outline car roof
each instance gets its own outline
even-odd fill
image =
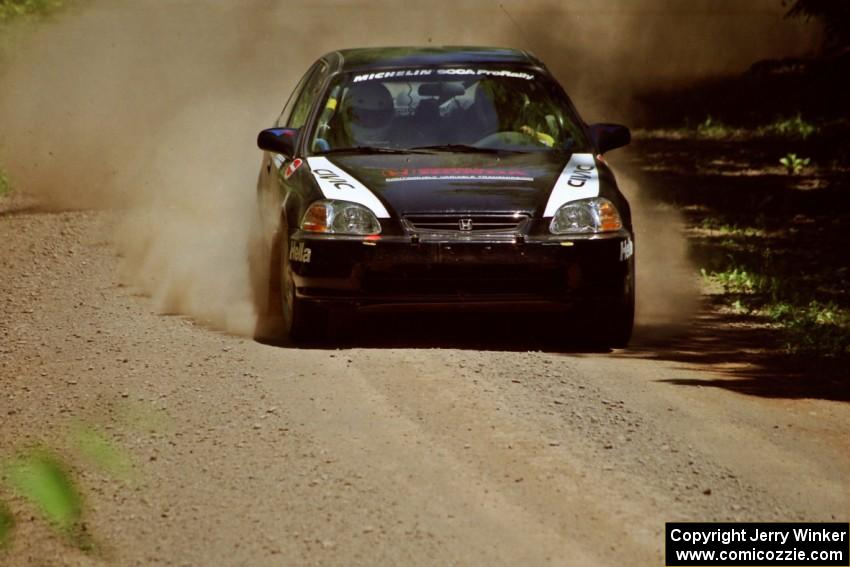
[[[329,62],[336,72],[359,71],[395,67],[418,67],[442,65],[479,65],[500,64],[530,66],[545,69],[544,65],[533,55],[523,50],[507,48],[463,46],[441,46],[439,47],[381,47],[350,49],[344,49],[326,54],[323,58]]]

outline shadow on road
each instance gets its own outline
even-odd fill
[[[697,386],[722,388],[742,394],[771,398],[795,399],[810,398],[850,402],[846,366],[839,361],[793,357],[782,353],[780,332],[760,325],[754,317],[724,313],[707,301],[690,324],[638,324],[629,349],[613,351],[593,345],[568,318],[560,326],[551,321],[541,321],[540,316],[509,314],[427,313],[357,317],[343,335],[325,342],[300,345],[296,348],[323,349],[452,349],[515,352],[537,351],[575,356],[609,354],[623,360],[648,360],[681,363],[682,368],[705,371],[705,378],[685,378],[665,381],[676,386]],[[261,341],[265,344],[281,347],[297,347],[283,342]]]
[[[808,398],[848,402],[850,398],[847,360],[787,355],[783,350],[782,335],[778,330],[764,326],[756,317],[723,313],[707,301],[704,307],[687,328],[658,325],[638,328],[629,349],[616,353],[619,358],[674,362],[704,370],[707,375],[703,378],[684,378],[664,381],[679,386],[696,386],[721,388],[742,394],[770,398],[799,399]]]
[[[559,326],[547,316],[510,313],[445,313],[441,312],[421,313],[372,314],[353,317],[327,341],[317,343],[303,344],[303,348],[334,349],[353,348],[376,349],[406,348],[425,349],[450,349],[523,352],[534,351],[558,353],[603,353],[611,351],[592,342],[576,326],[576,321],[568,315],[564,315],[563,325]],[[279,346],[297,346],[291,344],[263,339],[264,344]]]
[[[691,261],[708,272],[732,277],[721,293],[704,298],[701,308],[686,328],[652,324],[637,331],[630,349],[616,356],[683,363],[708,372],[704,378],[685,378],[668,381],[674,385],[715,387],[753,396],[790,399],[808,398],[850,402],[850,352],[836,347],[847,334],[837,323],[832,334],[808,313],[819,309],[826,313],[850,307],[846,253],[846,223],[850,216],[845,166],[827,161],[800,176],[783,173],[777,161],[791,148],[810,156],[825,155],[830,140],[826,135],[813,137],[807,143],[765,139],[718,140],[698,139],[639,139],[624,157],[631,163],[630,173],[651,201],[674,206],[685,212]],[[782,307],[787,311],[784,321],[808,322],[810,332],[781,332],[765,313]],[[793,341],[794,350],[809,354],[789,355],[786,341]],[[740,315],[722,307],[737,304]],[[736,275],[747,281],[734,281]]]

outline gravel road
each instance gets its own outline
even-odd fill
[[[425,328],[323,349],[301,349],[224,334],[185,317],[159,314],[150,299],[121,284],[118,259],[108,239],[116,214],[103,212],[38,213],[24,210],[4,215],[0,224],[0,338],[0,450],[5,457],[36,443],[64,454],[85,498],[83,520],[97,547],[85,554],[54,533],[24,500],[2,489],[18,522],[3,564],[158,564],[169,565],[242,564],[661,565],[664,521],[752,521],[845,520],[850,504],[850,416],[843,402],[807,399],[775,399],[683,384],[704,378],[735,379],[694,365],[636,356],[630,351],[603,353],[572,352],[510,331],[488,331],[480,321],[454,318],[442,323],[480,331],[473,344],[455,332],[433,341],[441,321],[418,321]],[[127,456],[132,472],[117,479],[76,455],[68,441],[81,423],[99,429]]]

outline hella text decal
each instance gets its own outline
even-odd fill
[[[624,261],[629,259],[633,254],[634,250],[634,246],[632,241],[629,237],[620,244],[620,261]]]
[[[290,246],[289,260],[295,262],[306,263],[310,263],[311,259],[311,248],[306,248],[304,242],[299,242]]]
[[[592,154],[581,154],[575,153],[562,171],[551,192],[543,216],[551,218],[562,205],[576,200],[592,198],[599,196],[599,188],[598,171]]]

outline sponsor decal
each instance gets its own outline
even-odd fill
[[[284,173],[284,179],[289,179],[297,170],[303,163],[303,160],[299,158],[296,158],[288,165]]]
[[[586,164],[578,164],[568,177],[567,182],[569,186],[579,188],[584,187],[588,181],[590,181],[595,170],[595,166]]]
[[[620,243],[620,261],[625,261],[629,259],[633,255],[634,251],[634,246],[632,240],[629,238]]]
[[[527,80],[531,80],[534,78],[532,74],[505,70],[479,69],[450,69],[439,69],[437,74],[442,75],[472,75],[504,77],[515,78],[519,78]]]
[[[583,154],[575,153],[562,171],[552,190],[544,212],[544,217],[551,217],[563,205],[569,202],[596,197],[599,195],[599,188],[598,171],[592,154]]]
[[[532,74],[507,70],[491,69],[447,68],[439,68],[437,69],[415,69],[387,71],[357,75],[353,78],[352,82],[356,83],[365,81],[391,79],[396,78],[411,78],[435,76],[489,76],[515,78],[527,80],[531,80],[535,77]]]
[[[311,259],[311,250],[305,246],[304,242],[298,242],[293,245],[290,241],[290,247],[289,260],[293,262],[306,263],[310,263]]]
[[[308,157],[307,162],[325,198],[353,202],[363,205],[372,211],[377,218],[390,218],[389,213],[378,198],[364,185],[343,169],[324,157]]]
[[[402,77],[416,77],[429,76],[434,73],[434,69],[414,69],[412,70],[398,70],[364,74],[355,76],[352,81],[354,83],[371,80],[378,80]]]
[[[489,180],[523,182],[531,182],[535,179],[525,171],[517,169],[471,168],[412,168],[408,169],[398,169],[382,170],[386,182],[438,180]]]

